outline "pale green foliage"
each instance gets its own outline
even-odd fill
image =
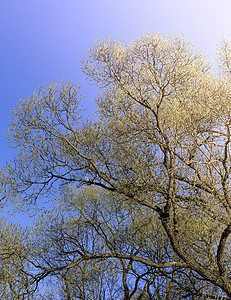
[[[224,75],[213,72],[206,60],[188,43],[181,37],[169,38],[161,35],[149,34],[127,45],[110,41],[100,41],[88,52],[83,62],[83,71],[91,81],[98,85],[101,92],[97,99],[98,108],[96,121],[81,120],[79,88],[67,83],[52,84],[34,93],[32,97],[20,102],[14,112],[8,134],[9,139],[18,152],[17,159],[1,169],[2,197],[15,203],[16,207],[32,206],[40,199],[51,201],[59,199],[60,207],[52,212],[47,212],[39,222],[34,237],[36,252],[25,258],[34,267],[35,275],[32,285],[42,277],[55,276],[55,283],[69,300],[87,293],[89,299],[111,299],[107,295],[118,292],[125,299],[140,298],[175,299],[183,297],[202,299],[205,295],[215,297],[219,291],[231,297],[230,249],[231,217],[230,173],[231,157],[230,151],[231,99],[231,86],[229,77],[230,47],[229,42],[222,42],[220,62]],[[107,268],[115,275],[102,276]],[[107,283],[110,288],[103,297]]]

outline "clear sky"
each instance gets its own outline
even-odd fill
[[[4,164],[12,155],[4,135],[9,119],[9,113],[20,99],[32,94],[33,90],[41,86],[44,82],[48,84],[57,78],[76,82],[83,85],[83,93],[86,97],[85,104],[92,112],[94,108],[92,100],[96,91],[93,87],[88,87],[84,76],[81,72],[79,59],[83,57],[86,50],[94,45],[94,41],[98,38],[128,41],[138,38],[145,32],[153,31],[171,35],[175,34],[184,34],[187,39],[198,46],[210,57],[215,56],[217,44],[223,35],[231,39],[231,0],[225,0],[0,0],[0,96],[0,142],[1,146],[0,164]]]

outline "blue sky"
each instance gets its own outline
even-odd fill
[[[153,31],[171,35],[175,34],[184,34],[187,39],[198,46],[209,57],[215,56],[217,44],[223,35],[231,39],[231,0],[225,0],[173,0],[64,0],[0,0],[0,80],[0,101],[1,105],[0,114],[0,139],[1,147],[0,164],[4,164],[6,160],[12,158],[13,152],[8,148],[8,144],[4,136],[4,132],[8,125],[10,112],[20,99],[32,94],[33,90],[45,83],[49,83],[57,78],[76,82],[84,86],[82,92],[86,97],[84,105],[92,112],[94,108],[92,99],[96,94],[96,88],[88,86],[80,69],[80,60],[88,48],[93,46],[96,39],[111,37],[114,40],[130,41],[140,37],[143,32]]]

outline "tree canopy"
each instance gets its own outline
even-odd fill
[[[231,299],[231,249],[230,244],[231,222],[231,156],[230,152],[231,98],[231,45],[226,41],[222,41],[216,69],[207,62],[204,56],[182,37],[169,37],[152,33],[128,44],[110,41],[98,41],[82,61],[82,68],[89,81],[99,87],[99,93],[96,99],[97,111],[95,119],[86,118],[81,106],[82,100],[79,87],[72,83],[54,82],[35,91],[32,97],[20,101],[14,110],[7,135],[11,145],[17,149],[17,157],[1,168],[0,184],[3,204],[13,203],[17,209],[31,209],[45,200],[50,203],[35,224],[26,230],[3,222],[0,242],[2,271],[0,289],[3,299],[44,299],[141,299]]]

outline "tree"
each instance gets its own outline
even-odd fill
[[[34,226],[34,234],[32,231],[29,239],[24,237],[24,247],[28,252],[20,254],[24,261],[24,265],[20,267],[20,272],[27,275],[27,279],[24,283],[25,290],[36,299],[41,299],[42,287],[38,297],[35,291],[39,282],[43,281],[43,286],[49,286],[55,296],[49,299],[133,299],[201,299],[203,295],[216,295],[220,290],[205,282],[186,269],[176,267],[171,264],[166,268],[167,264],[173,259],[177,260],[169,242],[161,227],[160,221],[152,213],[137,205],[114,196],[111,192],[107,193],[94,188],[85,188],[78,192],[69,189],[62,193],[61,199],[54,211],[46,212]],[[24,295],[21,288],[18,293],[20,299]],[[53,276],[47,281],[49,275]],[[43,298],[48,299],[47,294]],[[6,260],[6,265],[10,263]]]
[[[200,299],[203,294],[208,295],[213,291],[213,295],[218,294],[219,290],[195,276],[186,269],[176,267],[169,261],[178,260],[173,251],[166,235],[161,227],[160,220],[150,211],[137,205],[131,201],[124,201],[123,197],[119,197],[109,192],[92,188],[85,188],[78,192],[71,190],[65,191],[55,212],[45,216],[46,221],[40,220],[36,226],[39,237],[35,238],[42,244],[49,242],[51,246],[46,248],[49,255],[49,260],[42,258],[41,266],[55,269],[61,266],[75,265],[76,270],[72,267],[65,278],[70,290],[76,293],[81,290],[86,299],[146,299],[144,296],[148,293],[147,299],[184,299],[191,296]],[[81,260],[84,256],[93,258],[94,262]],[[37,243],[35,248],[42,248]],[[75,299],[72,292],[71,299]],[[101,289],[101,293],[95,293]]]
[[[9,139],[18,152],[16,159],[1,169],[2,198],[25,206],[31,206],[40,199],[59,199],[63,205],[68,195],[78,203],[72,191],[77,189],[87,194],[94,185],[97,192],[97,209],[82,195],[85,200],[78,214],[74,208],[73,217],[76,213],[79,219],[73,224],[66,216],[71,210],[67,204],[60,222],[45,232],[50,232],[48,240],[53,249],[38,255],[39,266],[44,276],[53,275],[60,279],[67,295],[73,292],[73,274],[91,274],[102,279],[102,289],[107,279],[102,277],[103,268],[110,268],[115,274],[114,281],[118,283],[118,275],[123,276],[117,288],[122,291],[124,299],[158,297],[158,280],[163,280],[166,293],[160,292],[160,296],[168,299],[179,297],[207,297],[214,299],[219,292],[224,299],[231,299],[230,247],[231,217],[230,182],[230,140],[231,110],[230,58],[231,48],[228,42],[223,42],[220,52],[220,72],[214,71],[201,55],[193,50],[192,46],[179,37],[169,38],[151,33],[128,45],[108,41],[98,42],[83,61],[83,71],[91,81],[97,84],[101,92],[97,97],[98,119],[90,121],[81,118],[80,99],[80,89],[72,84],[54,83],[35,92],[33,96],[23,101],[15,108],[8,134]],[[72,254],[68,261],[65,247],[68,236]],[[126,206],[123,213],[115,209],[119,203]],[[89,291],[96,281],[88,282],[84,279]],[[85,242],[87,227],[90,233],[90,240]],[[82,288],[83,280],[74,284]],[[115,260],[121,263],[117,271]],[[48,253],[56,253],[56,260]],[[178,288],[181,294],[173,296]],[[158,235],[152,236],[158,227]],[[102,219],[104,213],[109,217]]]

